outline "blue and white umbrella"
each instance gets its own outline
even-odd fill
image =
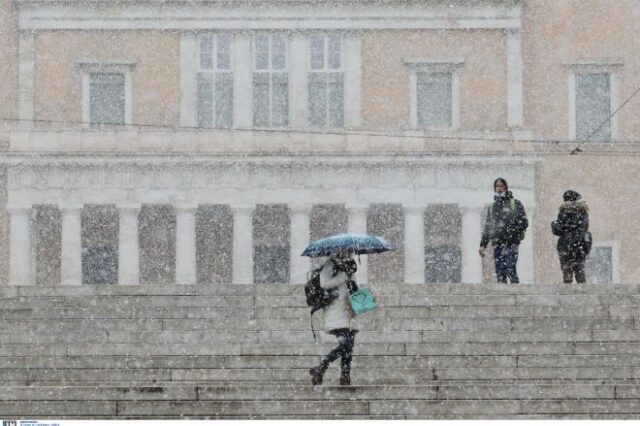
[[[318,257],[327,256],[340,251],[346,251],[357,255],[364,254],[382,253],[387,251],[394,250],[390,243],[381,237],[362,234],[357,234],[347,233],[337,235],[314,241],[304,250],[301,256]]]

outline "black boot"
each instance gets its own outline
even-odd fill
[[[322,365],[311,368],[309,371],[310,376],[311,374],[311,379],[312,385],[316,386],[317,385],[321,385],[323,381],[323,377],[326,370]]]
[[[340,378],[340,385],[343,386],[351,386],[351,380],[349,375],[342,375]]]

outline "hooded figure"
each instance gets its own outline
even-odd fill
[[[528,226],[528,220],[522,203],[513,196],[505,179],[499,178],[494,181],[494,202],[488,209],[486,221],[481,240],[479,252],[480,256],[484,256],[484,252],[490,240],[494,248],[494,255],[495,269],[498,282],[506,284],[508,278],[512,284],[519,283],[519,278],[517,274],[517,262],[520,243]]]
[[[574,274],[577,283],[586,283],[585,268],[585,262],[591,248],[591,235],[588,231],[589,223],[588,207],[586,202],[582,200],[581,195],[575,191],[569,190],[563,194],[563,204],[560,206],[557,219],[551,224],[553,234],[560,237],[557,244],[557,249],[560,260],[564,283],[573,283]]]
[[[323,309],[325,331],[336,336],[338,340],[338,346],[329,353],[321,362],[319,366],[310,369],[313,385],[322,384],[324,374],[331,362],[341,357],[341,370],[340,385],[350,385],[350,371],[355,335],[358,331],[351,328],[351,318],[353,314],[349,303],[349,294],[358,290],[357,286],[352,276],[357,270],[355,261],[346,253],[337,253],[332,255],[322,267],[320,274],[320,287],[327,289],[337,289],[338,293],[337,299]]]

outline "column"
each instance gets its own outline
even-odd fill
[[[421,284],[425,282],[425,241],[424,218],[425,206],[405,206],[404,254],[405,258],[404,267],[405,265],[404,280],[406,284]]]
[[[82,206],[78,205],[70,205],[60,207],[62,218],[61,255],[61,285],[80,285],[83,283],[82,270],[82,254],[81,231],[81,220]]]
[[[526,231],[524,240],[521,242],[519,250],[518,268],[517,269],[521,283],[526,284],[535,284],[534,261],[534,227],[535,219],[533,213],[535,210],[535,206],[531,206],[528,206],[527,213],[529,223],[529,227]]]
[[[239,33],[234,36],[233,50],[234,52],[233,92],[234,108],[234,127],[245,128],[253,128],[253,67],[251,49],[251,37],[250,33]]]
[[[232,206],[234,218],[233,223],[233,284],[253,284],[253,257],[254,253],[253,246],[253,206],[244,205],[246,206]]]
[[[462,248],[462,283],[482,283],[483,278],[482,269],[482,259],[479,255],[478,251],[482,233],[482,224],[481,215],[482,207],[478,206],[469,207],[464,205],[462,208],[462,236],[461,240]]]
[[[186,127],[195,127],[198,125],[197,118],[197,78],[196,74],[197,66],[196,62],[197,58],[197,51],[198,47],[196,34],[192,32],[185,32],[181,34],[180,47],[180,125]]]
[[[294,128],[306,128],[308,123],[308,65],[309,61],[308,42],[306,35],[302,33],[293,33],[290,40],[289,82],[289,98],[291,125]]]
[[[7,207],[10,216],[9,267],[9,285],[29,285],[33,284],[32,278],[30,221],[31,207],[22,206]]]
[[[312,205],[290,205],[291,215],[291,223],[290,236],[291,240],[290,273],[290,282],[296,284],[305,283],[307,274],[311,267],[310,257],[300,255],[308,245],[310,241],[310,220],[309,216]]]
[[[176,284],[184,284],[191,285],[196,283],[196,249],[195,218],[196,206],[180,206],[176,208]]]
[[[122,285],[135,285],[139,284],[139,238],[138,221],[140,209],[140,205],[118,205],[119,213],[119,248],[118,283]]]
[[[20,127],[24,129],[29,129],[33,127],[34,111],[34,86],[35,52],[34,33],[30,31],[21,31],[19,38],[19,111]]]
[[[508,127],[521,127],[523,124],[523,66],[522,43],[522,34],[520,29],[506,30],[507,60],[508,100]]]
[[[347,205],[346,207],[348,211],[348,232],[352,233],[363,234],[367,234],[367,213],[368,205]],[[361,263],[358,263],[358,270],[356,274],[356,279],[357,283],[362,284],[368,283],[368,278],[367,255],[362,255],[360,258]],[[356,256],[356,261],[358,260],[358,256]]]

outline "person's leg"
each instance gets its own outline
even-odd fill
[[[585,265],[585,261],[584,260],[582,261],[576,261],[573,265],[573,271],[575,275],[576,282],[580,284],[585,284],[586,282]]]
[[[507,281],[506,264],[506,260],[504,256],[505,246],[501,245],[494,245],[494,260],[496,276],[498,283],[506,283]]]
[[[343,346],[343,351],[341,361],[341,384],[350,385],[350,373],[352,360],[353,350],[355,335],[354,331],[350,330],[346,335],[345,333],[345,338]]]
[[[517,272],[517,265],[519,250],[519,245],[515,244],[510,244],[505,248],[506,254],[505,256],[506,260],[506,273],[511,283],[515,284],[519,283],[519,278]]]
[[[563,278],[563,283],[568,284],[574,283],[573,282],[573,269],[571,261],[565,257],[561,256],[560,255],[561,272],[562,270]]]
[[[344,351],[344,345],[345,337],[344,339],[345,334],[349,334],[349,329],[338,329],[331,332],[335,334],[338,339],[338,346],[335,348],[324,357],[319,366],[311,368],[309,372],[312,377],[312,384],[317,385],[322,384],[323,376],[331,362],[335,361],[337,358],[341,357]]]

